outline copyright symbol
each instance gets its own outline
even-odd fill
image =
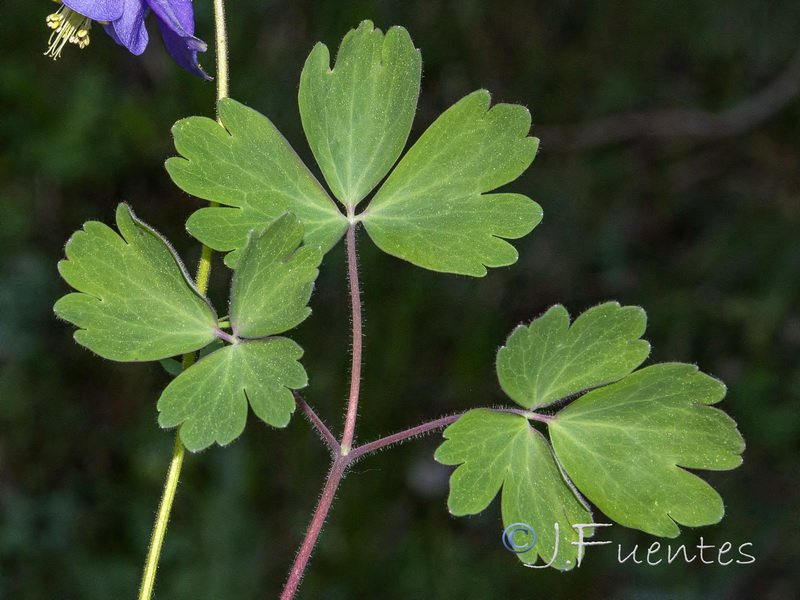
[[[510,525],[503,531],[502,538],[502,542],[506,549],[514,553],[520,554],[529,551],[536,543],[536,533],[534,529],[525,523],[515,523]],[[518,543],[513,539],[518,532],[524,539],[523,543]]]

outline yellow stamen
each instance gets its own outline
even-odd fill
[[[46,19],[47,26],[53,30],[48,41],[49,47],[45,54],[55,59],[59,58],[62,50],[67,43],[72,43],[82,49],[89,45],[90,41],[89,32],[91,28],[91,20],[62,4],[57,12],[49,15]]]

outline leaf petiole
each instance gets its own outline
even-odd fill
[[[349,224],[346,236],[346,244],[349,287],[352,311],[352,359],[350,392],[344,432],[341,443],[341,452],[346,455],[351,449],[354,436],[360,389],[363,343],[362,310],[359,281],[355,234],[357,226],[357,222]],[[349,217],[353,209],[348,209]]]
[[[548,423],[554,420],[555,416],[542,414],[532,411],[523,411],[518,414],[520,414],[529,420],[533,420],[545,423]]]
[[[230,344],[237,344],[240,340],[236,336],[229,334],[221,329],[222,328],[217,328],[214,333],[216,337]]]

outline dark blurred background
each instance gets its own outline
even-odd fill
[[[518,245],[520,262],[479,279],[428,273],[380,253],[362,236],[361,251],[366,324],[366,355],[359,441],[368,440],[456,410],[505,402],[494,375],[494,354],[512,328],[560,302],[574,314],[609,298],[647,309],[654,361],[688,361],[725,380],[730,392],[721,406],[736,419],[749,446],[741,469],[706,475],[726,501],[727,515],[719,525],[684,532],[673,544],[752,544],[753,564],[618,564],[616,548],[647,547],[654,539],[619,526],[600,532],[615,545],[591,549],[581,569],[567,574],[526,569],[502,547],[498,502],[478,517],[455,519],[445,509],[448,469],[433,462],[438,433],[358,462],[344,483],[298,597],[308,599],[788,599],[800,597],[798,470],[800,351],[800,3],[773,0],[689,1],[362,0],[229,0],[233,96],[270,116],[306,160],[310,154],[301,134],[295,98],[300,69],[314,42],[322,40],[334,50],[346,31],[368,17],[380,27],[405,25],[422,51],[425,72],[413,141],[443,109],[476,88],[487,87],[496,100],[529,106],[542,150],[530,170],[507,189],[526,193],[544,206],[545,222]],[[51,304],[68,289],[55,270],[68,236],[90,218],[113,224],[114,207],[122,200],[171,239],[189,265],[197,263],[198,247],[183,230],[184,219],[203,204],[175,188],[162,167],[173,151],[169,128],[179,117],[213,114],[214,86],[181,71],[168,59],[154,25],[147,53],[133,58],[95,27],[90,48],[67,47],[58,63],[43,56],[49,32],[43,21],[56,5],[42,1],[3,2],[0,45],[0,599],[134,599],[174,435],[157,427],[155,401],[169,378],[158,365],[117,364],[95,357],[71,341],[72,327],[54,320]],[[239,442],[188,457],[165,546],[156,597],[179,599],[277,598],[329,466],[326,451],[300,414],[284,432],[251,420]],[[339,432],[348,380],[349,312],[341,245],[326,258],[313,301],[314,315],[293,334],[306,347],[307,400]],[[212,43],[211,2],[196,0],[198,35]],[[227,273],[218,260],[212,285],[217,306],[224,304]],[[202,62],[213,72],[211,53]]]

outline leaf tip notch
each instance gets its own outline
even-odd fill
[[[282,333],[298,325],[310,315],[311,311],[307,305],[311,295],[323,254],[318,246],[309,245],[301,246],[304,235],[303,223],[292,212],[286,212],[261,231],[252,231],[239,259],[231,287],[230,320],[234,335],[250,339],[261,338]]]
[[[420,88],[421,58],[405,28],[393,27],[385,34],[370,21],[363,21],[358,28],[350,30],[343,38],[332,66],[328,47],[318,43],[312,50],[301,74],[298,100],[303,128],[315,158],[334,196],[351,211],[385,176],[397,160],[407,140],[415,112]]]
[[[561,410],[548,425],[554,449],[567,474],[581,492],[611,519],[623,525],[664,537],[677,537],[680,525],[695,527],[717,523],[724,517],[724,505],[720,496],[708,483],[687,469],[728,470],[741,465],[744,442],[732,418],[711,405],[720,401],[725,393],[725,386],[693,365],[677,363],[663,363],[640,369],[615,382],[590,391]]]
[[[202,348],[213,340],[216,327],[216,315],[208,302],[195,288],[178,256],[163,237],[138,219],[128,205],[120,204],[116,210],[118,233],[102,223],[90,221],[71,237],[65,248],[66,259],[60,262],[59,271],[70,286],[77,290],[60,299],[53,308],[58,316],[79,328],[74,338],[77,342],[104,358],[125,362],[158,360]]]
[[[158,401],[159,425],[164,428],[180,427],[180,436],[187,448],[195,452],[216,444],[223,446],[230,443],[241,435],[245,428],[249,406],[257,417],[271,426],[282,428],[288,424],[296,405],[292,391],[305,387],[308,382],[307,374],[299,361],[303,354],[302,348],[287,338],[274,337],[262,340],[244,341],[223,347],[202,358],[172,381],[164,391]]]
[[[649,342],[640,339],[645,332],[646,315],[641,308],[610,302],[593,307],[582,314],[570,325],[569,312],[562,305],[555,305],[527,326],[523,324],[517,327],[498,351],[496,365],[498,379],[503,389],[510,398],[527,409],[544,407],[584,391],[618,380],[633,371],[646,359],[650,351]]]
[[[405,154],[373,198],[362,219],[371,239],[385,252],[430,270],[481,277],[486,274],[487,268],[507,266],[517,262],[519,252],[506,240],[522,238],[541,222],[542,210],[538,204],[523,194],[490,192],[518,178],[533,161],[538,145],[535,138],[529,137],[531,116],[525,107],[506,104],[491,105],[491,96],[487,90],[477,90],[458,101],[440,116]]]
[[[569,570],[575,566],[577,533],[572,524],[591,523],[591,514],[579,501],[562,476],[551,449],[542,434],[530,427],[529,422],[520,415],[484,409],[467,412],[443,432],[445,440],[435,453],[437,462],[457,466],[451,475],[448,505],[451,514],[458,516],[482,512],[501,491],[501,505],[503,522],[507,532],[513,524],[524,524],[536,537],[536,543],[516,555],[523,562],[530,565],[540,560],[559,570]]]
[[[226,265],[234,268],[251,228],[260,230],[286,211],[293,211],[306,225],[305,234],[309,243],[328,250],[340,239],[347,227],[347,220],[322,186],[271,121],[255,110],[230,98],[223,98],[218,105],[221,124],[205,117],[191,117],[178,122],[174,128],[175,146],[180,155],[166,161],[166,169],[176,185],[189,194],[222,205],[200,208],[186,222],[187,232],[212,249],[226,253]]]

